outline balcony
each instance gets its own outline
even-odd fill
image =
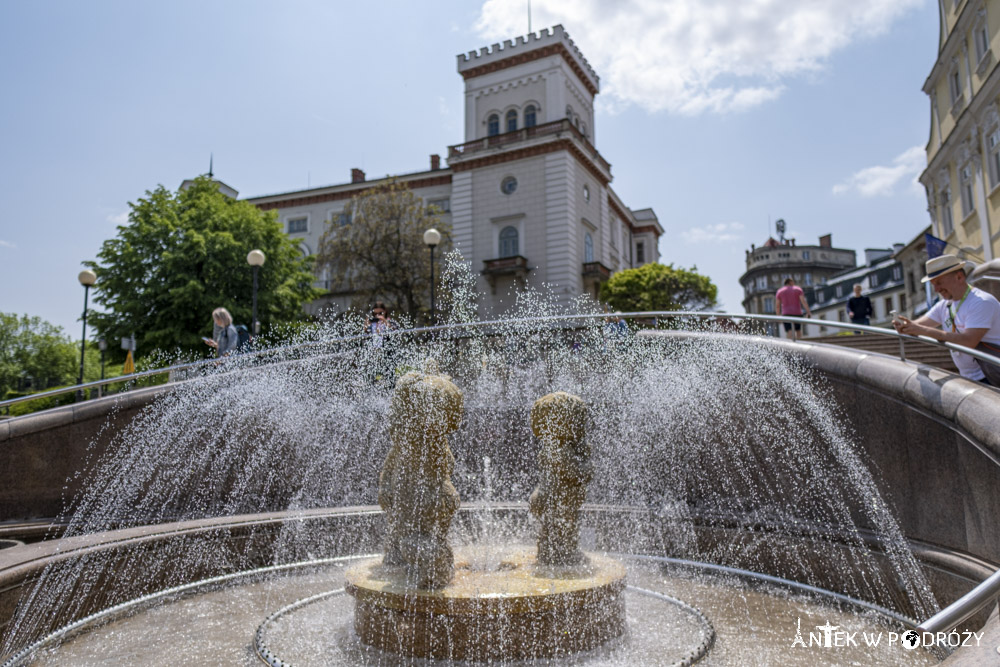
[[[565,135],[576,139],[582,146],[584,152],[592,158],[601,169],[610,173],[610,164],[599,153],[586,137],[567,118],[556,121],[478,139],[461,144],[449,146],[449,161],[472,157],[479,153],[493,149],[498,149],[536,139],[559,138]]]
[[[611,276],[611,269],[605,266],[600,261],[595,261],[593,262],[585,262],[582,266],[582,275],[584,279],[591,278],[596,279],[601,282],[608,280]]]
[[[504,276],[508,275],[513,276],[516,282],[520,283],[522,287],[526,286],[527,273],[534,267],[528,267],[528,261],[525,257],[518,255],[514,256],[484,260],[484,268],[481,274],[485,276],[489,282],[493,293],[496,294],[496,280],[498,276]]]

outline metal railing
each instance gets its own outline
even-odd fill
[[[977,359],[1000,366],[1000,358],[956,344],[938,341],[929,337],[900,334],[896,330],[856,324],[777,315],[739,314],[693,311],[643,311],[547,316],[518,319],[522,323],[556,324],[616,317],[631,319],[653,319],[655,326],[660,319],[688,318],[695,319],[707,319],[729,323],[733,321],[795,322],[844,329],[897,338],[900,342],[900,358],[906,361],[904,343],[908,341],[937,346],[967,354]],[[971,617],[1000,595],[1000,569],[967,594],[918,626],[919,631],[936,632],[949,630]],[[218,358],[170,366],[49,391],[0,402],[0,408],[27,401],[70,393],[113,383],[128,382],[161,374],[210,367],[219,363]],[[386,335],[436,334],[463,329],[501,327],[509,325],[512,320],[489,320],[484,321],[402,329],[390,331]],[[371,338],[372,334],[365,333],[318,342],[313,342],[246,352],[238,356],[245,358],[261,357],[340,343],[349,343]]]
[[[684,318],[732,321],[741,320],[772,322],[795,322],[856,331],[896,338],[900,343],[900,359],[906,360],[904,343],[909,341],[946,348],[1000,366],[1000,358],[980,351],[952,343],[942,342],[926,336],[912,336],[899,333],[891,329],[848,323],[787,316],[752,314],[741,314],[695,311],[638,311],[568,315],[560,315],[519,318],[517,322],[532,323],[562,323],[618,317],[629,319],[651,319],[657,322],[662,319]],[[131,382],[148,377],[215,366],[220,360],[213,358],[134,373],[51,390],[0,401],[0,409],[20,403],[67,394],[116,383]],[[239,357],[246,358],[281,355],[285,353],[369,339],[373,334],[364,333],[322,341],[275,347],[241,353]],[[432,334],[474,328],[505,327],[512,320],[500,319],[392,330],[383,335],[393,336],[419,334]]]

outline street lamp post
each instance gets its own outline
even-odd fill
[[[96,283],[96,274],[92,271],[88,269],[79,273],[78,278],[80,284],[84,286],[85,292],[84,308],[82,319],[83,320],[81,346],[80,365],[79,371],[78,384],[83,384],[86,334],[86,325],[88,305],[89,288]],[[77,392],[77,400],[82,400],[83,396],[82,389]]]
[[[423,239],[424,243],[429,247],[430,253],[430,322],[432,326],[436,324],[435,301],[434,261],[434,253],[435,247],[441,242],[441,234],[435,228],[430,228],[424,232]]]
[[[247,254],[247,261],[253,269],[252,313],[252,320],[251,329],[255,337],[259,332],[259,323],[257,319],[257,302],[258,274],[259,268],[265,263],[266,257],[264,253],[258,249],[254,249]]]

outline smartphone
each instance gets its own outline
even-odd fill
[[[894,322],[902,322],[900,321],[898,312],[894,310],[890,311],[891,320]]]
[[[206,343],[208,343],[212,341],[213,339],[205,337],[202,337],[202,340]]]

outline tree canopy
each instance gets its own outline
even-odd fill
[[[430,274],[430,253],[423,240],[424,231],[433,227],[441,233],[442,240],[435,250],[436,258],[442,258],[451,245],[451,225],[439,218],[438,211],[429,207],[403,183],[391,179],[386,182],[363,192],[350,201],[339,218],[328,222],[321,239],[317,256],[317,267],[328,272],[333,291],[354,293],[354,306],[361,307],[377,299],[385,300],[393,307],[415,316],[429,306]],[[435,280],[439,279],[441,272],[436,270]]]
[[[637,268],[620,271],[603,284],[600,291],[601,298],[617,311],[647,311],[686,310],[697,311],[711,309],[717,305],[717,288],[708,277],[698,274],[696,267],[685,269],[657,263],[649,263]]]
[[[54,386],[75,382],[78,371],[79,349],[64,333],[62,329],[38,317],[20,316],[10,313],[0,313],[0,400],[12,389],[30,388],[36,391]]]
[[[118,227],[117,236],[104,242],[95,262],[86,263],[98,276],[95,300],[106,312],[94,312],[91,320],[98,332],[110,341],[136,333],[137,357],[157,351],[203,352],[207,349],[200,339],[212,332],[211,312],[218,307],[228,308],[237,323],[250,324],[252,307],[252,270],[245,259],[251,249],[261,249],[267,258],[258,275],[258,318],[264,331],[273,326],[303,318],[302,303],[317,297],[309,261],[285,234],[275,212],[263,212],[251,204],[225,196],[211,179],[202,175],[188,188],[173,193],[160,186],[131,205],[128,223]],[[109,350],[118,350],[119,345],[109,345]]]

